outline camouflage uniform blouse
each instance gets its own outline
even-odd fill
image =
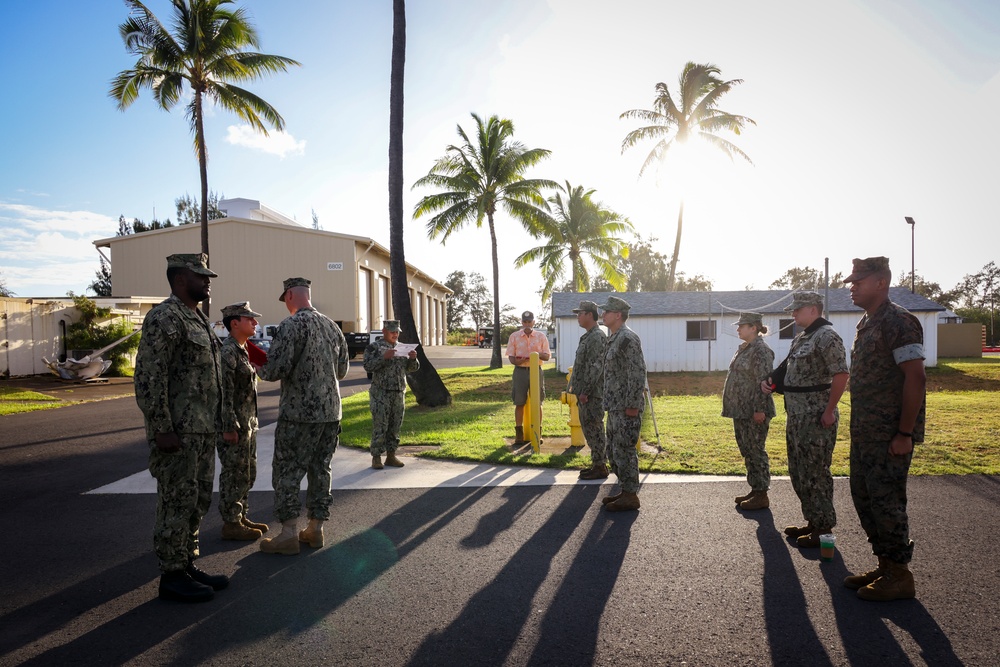
[[[269,350],[267,363],[259,371],[260,378],[270,381],[281,380],[281,395],[279,405],[279,419],[307,423],[315,423],[340,421],[342,414],[338,380],[346,376],[349,366],[349,355],[346,340],[339,327],[329,318],[310,307],[301,309],[281,322]]]
[[[371,385],[389,391],[406,391],[406,374],[414,372],[419,369],[419,361],[415,358],[411,360],[407,357],[395,357],[388,359],[382,358],[387,349],[394,349],[395,346],[390,344],[383,338],[368,345],[364,353],[363,366],[366,371],[372,374]]]
[[[842,340],[827,320],[821,318],[796,336],[791,345],[784,383],[786,387],[806,387],[832,383],[833,376],[842,373],[848,373],[845,348]],[[799,415],[813,413],[822,414],[828,404],[831,390],[828,388],[824,390],[805,392],[785,392],[784,397],[786,413],[790,415]]]
[[[580,338],[576,352],[568,392],[577,395],[586,395],[590,397],[602,397],[604,392],[604,365],[607,336],[600,327],[595,325]]]
[[[724,387],[722,417],[748,419],[756,412],[764,413],[768,419],[776,415],[773,395],[765,395],[760,388],[761,381],[766,379],[773,370],[774,353],[761,336],[757,336],[748,343],[742,344],[735,354],[730,364]]]
[[[603,394],[605,411],[620,410],[631,408],[644,409],[644,392],[646,377],[646,369],[640,339],[636,333],[623,324],[619,330],[608,337],[606,347],[604,366],[604,390]]]
[[[898,430],[901,411],[904,375],[898,364],[917,359],[924,359],[923,336],[919,320],[904,308],[888,300],[872,315],[864,315],[857,326],[857,331],[852,350],[850,390],[851,396],[851,439],[860,442],[889,442]],[[926,398],[921,405],[913,431],[913,442],[924,441]]]
[[[222,342],[222,412],[223,432],[239,432],[249,434],[258,429],[256,375],[249,359],[247,350],[239,344],[233,336],[229,336]]]
[[[177,297],[173,295],[151,309],[144,319],[141,338],[137,353],[134,380],[136,401],[145,418],[147,439],[152,442],[159,433],[217,433],[221,431],[221,394],[220,341],[212,330],[206,317],[199,311],[190,309]]]

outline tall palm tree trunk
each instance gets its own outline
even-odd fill
[[[677,229],[674,249],[669,268],[667,284],[668,291],[673,291],[675,286],[676,267],[679,255],[679,251],[681,243],[684,208],[684,200],[681,199],[679,210],[677,225]]]
[[[201,252],[209,257],[208,212],[207,202],[208,198],[207,155],[203,117],[203,98],[201,92],[195,92],[195,119],[201,190],[201,219],[200,223],[201,239]],[[202,301],[202,309],[206,317],[210,317],[210,297]],[[211,266],[210,259],[207,266]]]
[[[500,349],[500,344],[501,333],[500,326],[499,271],[497,241],[492,211],[487,214],[491,239],[491,245],[492,255],[494,308],[493,317],[493,349],[491,358],[490,369],[496,369],[501,368],[503,364]]]
[[[391,67],[389,159],[389,205],[391,284],[393,309],[401,325],[401,338],[407,343],[420,343],[414,319],[407,281],[403,234],[403,148],[405,37],[405,0],[393,0],[393,27]],[[420,368],[415,372],[408,375],[408,381],[418,404],[431,407],[451,404],[451,395],[433,366],[424,353],[423,345],[418,345],[417,352]]]

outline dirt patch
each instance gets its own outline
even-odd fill
[[[722,372],[677,372],[675,373],[649,373],[647,377],[651,393],[655,396],[695,395],[700,396],[721,395],[724,387],[726,374]]]

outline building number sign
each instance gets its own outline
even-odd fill
[[[327,271],[339,271],[343,270],[344,266],[344,262],[328,262],[327,267]]]

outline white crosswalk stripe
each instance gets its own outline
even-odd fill
[[[578,471],[431,460],[407,456],[401,457],[407,465],[403,468],[372,469],[369,451],[340,446],[332,459],[333,489],[365,489],[534,486],[616,483],[613,475],[607,480],[582,481],[578,477]],[[271,468],[276,424],[272,423],[258,431],[258,472],[253,491],[271,491]],[[147,469],[87,493],[91,494],[156,494],[156,483]],[[659,474],[646,474],[641,477],[642,483],[661,483],[721,481],[733,481],[734,477],[722,476]],[[217,459],[215,489],[218,490],[219,463]]]

